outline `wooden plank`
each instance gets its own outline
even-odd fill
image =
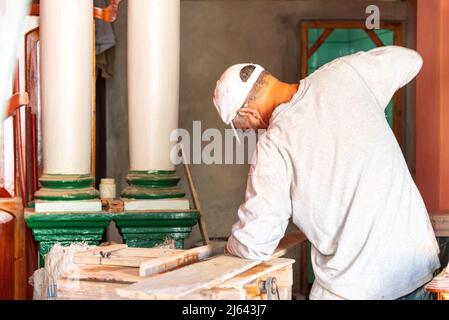
[[[301,25],[305,28],[316,28],[320,29],[323,28],[346,29],[366,29],[365,20],[354,21],[342,20],[312,20],[308,21],[303,21]],[[380,22],[380,29],[385,29],[394,30],[401,23],[391,22]]]
[[[126,300],[114,293],[108,293],[96,294],[95,296],[91,296],[87,295],[83,292],[82,292],[63,291],[58,293],[57,300],[69,301],[74,300],[78,300],[82,301],[84,300],[88,301],[91,300],[100,301],[121,300]]]
[[[144,262],[140,266],[139,274],[143,277],[162,272],[166,271],[185,265],[205,259],[213,255],[218,252],[222,252],[223,249],[220,247],[215,247],[212,245],[208,245],[206,246],[198,247],[192,249],[174,253],[167,256],[162,257]]]
[[[89,264],[98,265],[102,264],[103,258],[101,254],[105,255],[106,254],[112,254],[112,252],[127,248],[128,246],[125,244],[117,244],[113,245],[101,247],[98,247],[82,252],[77,253],[74,258],[74,264]],[[119,261],[117,265],[123,265],[123,261]],[[136,266],[134,262],[131,266]]]
[[[140,265],[145,262],[149,260],[148,259],[147,257],[115,257],[111,258],[101,258],[101,260],[100,264],[103,265],[115,266],[132,267],[139,268]]]
[[[225,282],[218,286],[221,288],[236,288],[243,287],[244,285],[254,281],[268,274],[292,265],[296,261],[292,259],[287,259],[281,258],[262,263],[249,270],[244,272]]]
[[[85,256],[81,255],[79,256],[75,256],[74,263],[77,264],[100,265],[131,267],[139,268],[142,263],[148,261],[148,257],[113,257],[105,258],[98,256]]]
[[[130,283],[134,283],[143,280],[143,278],[139,276],[138,268],[117,266],[99,265],[77,265],[61,277],[63,279],[75,280],[98,281],[109,282]]]
[[[121,297],[140,299],[177,299],[188,294],[200,289],[212,288],[253,267],[261,263],[260,261],[255,261],[242,259],[232,256],[222,255],[169,272],[157,275],[122,289],[118,289],[117,291]]]
[[[300,231],[294,231],[284,236],[284,237],[279,243],[278,247],[274,253],[271,258],[272,259],[278,258],[284,256],[287,252],[287,251],[299,246],[303,243],[307,241],[307,239],[305,235]]]
[[[372,30],[365,29],[365,31],[369,37],[375,45],[376,47],[380,47],[384,46],[384,44],[377,34]]]
[[[308,44],[309,40],[308,29],[303,23],[301,27],[301,53],[300,51],[301,57],[300,76],[302,80],[308,76],[308,54],[307,56],[308,48]]]
[[[260,267],[263,263],[237,276],[238,277],[244,274],[250,275],[246,281],[239,282],[240,286],[236,285],[236,287],[223,287],[223,285],[209,289],[198,290],[180,298],[183,300],[263,300],[268,298],[267,294],[260,292],[260,281],[264,281],[268,277],[275,277],[277,280],[278,289],[279,289],[280,300],[291,300],[292,294],[292,286],[293,282],[292,275],[292,268],[291,263],[287,266],[266,272],[259,273],[259,277],[255,278],[251,277],[255,270]],[[223,283],[225,284],[236,278],[233,278]]]
[[[60,299],[93,300],[113,300],[122,299],[116,292],[117,288],[124,288],[128,286],[128,284],[120,283],[101,282],[91,281],[83,281],[63,279],[59,279],[57,283],[57,298]]]
[[[74,262],[77,264],[102,265],[116,266],[133,267],[139,268],[142,263],[165,258],[165,257],[172,256],[186,255],[187,250],[169,249],[164,247],[148,248],[128,248],[126,244],[118,244],[102,247],[97,247],[88,251],[76,253]]]
[[[307,58],[310,59],[313,55],[321,46],[327,39],[332,33],[335,30],[332,28],[329,28],[325,29],[317,40],[307,52]]]
[[[123,249],[128,248],[128,245],[124,244],[113,244],[115,245],[111,245],[102,247],[101,246],[82,252],[76,254],[76,257],[81,256],[94,256],[99,255],[102,253],[110,253]]]
[[[101,257],[97,256],[91,256],[75,255],[74,259],[74,263],[77,264],[85,264],[96,265],[100,265],[101,263]]]
[[[28,281],[26,261],[27,244],[26,239],[27,229],[24,218],[24,213],[23,208],[16,212],[16,217],[14,225],[14,292],[14,299],[18,300],[22,300],[26,299],[26,293],[27,285]]]
[[[156,258],[160,258],[160,257],[175,253],[180,253],[184,251],[185,250],[177,249],[169,249],[156,247],[154,248],[128,248],[116,251],[113,254],[114,257],[135,257]]]
[[[128,268],[104,266],[93,266],[85,265],[73,270],[70,274],[63,275],[65,276],[58,281],[58,300],[85,300],[122,299],[124,298],[117,294],[116,289],[122,289],[127,287],[127,284],[143,280],[143,278],[139,277],[137,268]],[[281,300],[291,300],[292,270],[290,260],[288,265],[284,266],[289,259],[281,259],[274,270],[271,268],[267,269],[256,278],[249,276],[246,281],[236,281],[236,287],[226,287],[220,286],[207,289],[199,290],[179,298],[183,300],[256,300],[267,299],[266,294],[261,293],[258,286],[258,281],[264,280],[269,276],[276,277],[278,285]],[[253,281],[253,291],[246,283]],[[259,267],[259,265],[243,273],[244,274],[250,272]],[[239,279],[242,274],[237,276]]]
[[[212,288],[208,289],[198,290],[193,293],[187,295],[180,298],[180,300],[246,300],[246,291],[242,288]]]

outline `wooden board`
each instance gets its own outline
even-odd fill
[[[223,247],[215,247],[212,245],[207,245],[205,246],[199,247],[188,250],[184,250],[180,252],[175,252],[171,254],[155,259],[144,262],[140,265],[139,275],[143,277],[177,268],[177,267],[185,265],[202,260],[203,260],[212,256],[216,253],[223,253]]]
[[[223,283],[218,287],[222,288],[239,288],[260,278],[267,274],[275,271],[292,265],[295,261],[292,259],[281,258],[261,263],[249,270],[242,273]],[[277,279],[280,286],[291,285],[292,279]]]
[[[77,265],[77,266],[58,280],[58,300],[74,300],[130,299],[133,297],[121,297],[116,290],[119,289],[126,289],[132,283],[149,279],[138,276],[138,268],[134,268],[111,266]],[[260,281],[264,281],[268,277],[276,277],[279,290],[280,298],[284,300],[291,300],[292,272],[292,265],[295,260],[285,259],[276,259],[266,262],[264,262],[214,287],[197,290],[178,298],[184,300],[250,300],[267,299],[266,293],[261,292],[260,287]]]
[[[113,256],[120,257],[136,257],[155,258],[159,258],[170,254],[183,252],[185,250],[177,249],[171,249],[155,247],[156,248],[128,248],[125,250],[121,250],[114,252]]]
[[[135,299],[176,299],[200,289],[212,288],[253,267],[261,263],[261,261],[253,261],[225,255],[222,255],[217,257],[165,273],[154,276],[148,279],[134,284],[126,288],[118,289],[117,292],[121,297]]]
[[[183,252],[185,250],[169,249],[164,247],[148,248],[130,248],[125,244],[116,244],[114,245],[94,248],[85,252],[77,253],[74,260],[76,264],[104,265],[130,267],[139,267],[142,263],[160,258],[166,256]]]
[[[83,281],[76,281],[65,279],[61,279],[57,281],[58,293],[58,299],[65,300],[65,299],[76,300],[111,300],[124,299],[116,293],[117,288],[123,287],[123,288],[128,286],[128,284],[124,284],[111,282]]]
[[[139,274],[138,268],[128,267],[115,266],[101,265],[77,265],[62,277],[62,278],[73,280],[85,280],[94,281],[113,282],[128,283],[132,283],[139,282],[145,278],[140,277]]]
[[[103,252],[104,253],[112,253],[112,252],[127,248],[129,247],[125,244],[115,244],[113,245],[105,246],[101,246],[91,249],[88,250],[84,252],[77,253],[76,257],[77,256],[94,256],[99,254]]]
[[[144,262],[148,261],[148,258],[144,257],[112,257],[106,258],[95,256],[75,256],[75,263],[78,264],[102,265],[114,266],[133,267],[137,268]]]
[[[292,249],[298,246],[303,243],[307,240],[306,236],[302,232],[298,231],[294,231],[289,233],[283,237],[279,243],[278,247],[273,254],[271,258],[273,259],[276,258],[283,256],[287,253],[287,251]]]

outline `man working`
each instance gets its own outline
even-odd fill
[[[440,266],[438,258],[439,248],[423,201],[409,172],[400,148],[386,120],[385,109],[395,92],[413,79],[422,67],[422,59],[417,52],[402,47],[390,46],[339,58],[325,65],[296,85],[282,83],[258,65],[243,64],[230,67],[216,84],[214,103],[223,121],[239,129],[268,129],[259,140],[249,175],[245,203],[239,207],[239,221],[233,227],[227,246],[227,251],[240,257],[264,260],[269,258],[283,236],[290,218],[305,234],[312,245],[311,259],[316,278],[310,295],[310,299],[396,299],[410,294],[432,279],[433,272]]]

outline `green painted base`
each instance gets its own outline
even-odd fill
[[[106,228],[112,220],[113,216],[105,213],[97,214],[86,213],[66,214],[35,214],[31,211],[27,211],[25,220],[27,224],[32,230],[35,240],[40,244],[39,255],[40,266],[44,266],[44,257],[55,243],[59,243],[63,245],[67,245],[78,242],[84,242],[91,245],[98,245],[101,241]]]
[[[43,174],[39,180],[43,187],[35,193],[35,199],[39,200],[56,201],[67,201],[86,200],[99,199],[99,193],[96,189],[92,187],[94,179],[91,175],[53,175]]]
[[[131,171],[128,175],[126,179],[129,185],[128,187],[124,189],[121,196],[125,199],[160,199],[181,198],[185,196],[185,193],[181,189],[177,187],[180,177],[176,175],[176,171]]]
[[[200,216],[198,211],[192,210],[185,211],[155,212],[135,213],[130,212],[114,216],[114,220],[125,243],[132,247],[153,247],[164,242],[168,239],[173,239],[176,243],[176,248],[184,248],[184,241],[190,234],[194,225],[196,225]]]

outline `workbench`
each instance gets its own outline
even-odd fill
[[[223,249],[210,245],[186,250],[159,248],[129,248],[125,245],[115,245],[107,247],[98,247],[75,256],[75,266],[58,279],[56,300],[112,300],[131,299],[154,300],[275,300],[291,300],[293,279],[292,270],[294,260],[281,258],[288,250],[306,239],[301,233],[297,234],[283,239],[278,249],[268,262],[248,260],[224,254]]]

